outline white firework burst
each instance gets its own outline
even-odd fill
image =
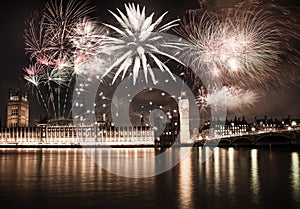
[[[155,21],[153,21],[154,12],[146,18],[145,7],[141,9],[139,5],[129,4],[125,4],[126,15],[118,9],[117,10],[119,14],[109,11],[115,18],[121,27],[119,28],[109,24],[104,24],[117,33],[119,37],[114,37],[110,36],[106,37],[106,45],[103,49],[105,53],[113,55],[116,59],[105,72],[103,76],[104,76],[111,72],[114,68],[118,67],[118,70],[116,71],[112,82],[114,83],[118,76],[123,72],[122,80],[132,65],[133,82],[135,85],[137,78],[139,69],[142,68],[145,76],[145,81],[148,82],[148,73],[149,73],[154,83],[156,83],[154,72],[149,63],[149,59],[151,59],[161,71],[167,71],[174,80],[174,78],[170,70],[163,61],[160,60],[157,55],[161,55],[176,61],[182,64],[170,51],[178,51],[183,44],[178,41],[166,40],[162,34],[169,29],[177,25],[177,19],[170,22],[160,27],[159,26],[167,12],[162,15]]]
[[[103,72],[96,72],[100,70],[94,70],[97,69],[101,69],[101,66],[104,66],[104,62],[107,62],[106,56],[99,53],[99,49],[103,46],[103,41],[108,31],[106,27],[101,26],[95,21],[91,20],[88,18],[84,18],[76,24],[70,36],[70,39],[74,48],[74,74],[90,73],[89,74],[99,73],[103,74]],[[99,62],[101,59],[103,62]]]
[[[225,107],[226,109],[230,111],[243,110],[243,109],[251,107],[253,104],[257,102],[259,95],[254,91],[249,90],[245,90],[236,86],[225,86],[220,89],[214,88],[213,88],[207,91],[202,88],[199,90],[199,94],[196,101],[199,107],[203,110],[204,110],[209,107],[211,107],[216,108],[216,109]]]

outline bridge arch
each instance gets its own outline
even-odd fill
[[[256,142],[259,143],[266,143],[277,144],[275,143],[282,144],[289,144],[293,142],[293,138],[291,136],[284,134],[269,134],[267,135],[258,136],[260,137],[256,138]]]
[[[252,138],[248,137],[237,137],[239,138],[234,138],[232,141],[232,143],[237,144],[252,144],[252,143],[254,140]]]
[[[219,141],[219,145],[222,146],[230,145],[231,143],[231,142],[230,138],[223,138]]]

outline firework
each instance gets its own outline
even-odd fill
[[[25,74],[24,79],[28,81],[28,83],[34,86],[34,87],[38,87],[41,81],[41,76],[39,75],[42,71],[41,66],[37,64],[33,64],[35,65],[30,65],[29,67],[25,68],[24,69]]]
[[[200,108],[200,110],[206,111],[210,106],[210,108],[214,108],[217,110],[220,108],[226,107],[228,111],[233,111],[242,110],[250,107],[254,105],[257,101],[259,97],[257,93],[255,91],[245,90],[240,88],[236,86],[225,86],[221,88],[210,88],[206,91],[204,87],[200,87],[198,96],[196,100],[197,104]]]
[[[78,22],[75,26],[70,36],[70,39],[74,48],[75,48],[73,55],[74,55],[74,73],[79,74],[83,73],[86,69],[86,73],[95,74],[93,73],[99,74],[102,72],[98,70],[104,69],[105,62],[109,62],[106,55],[100,52],[104,42],[105,35],[108,35],[108,31],[106,27],[102,26],[97,22],[89,19],[85,18]],[[96,68],[92,66],[97,66]]]
[[[181,44],[175,41],[169,42],[160,34],[177,25],[177,20],[172,21],[158,28],[158,26],[162,21],[167,12],[162,15],[155,21],[153,21],[154,12],[146,18],[145,7],[141,9],[139,5],[129,4],[125,4],[126,15],[118,9],[119,17],[116,13],[110,12],[115,18],[121,27],[119,28],[112,25],[106,24],[105,25],[115,31],[119,37],[114,37],[110,36],[106,38],[106,47],[103,49],[105,53],[113,55],[116,59],[106,71],[103,76],[109,74],[115,67],[119,67],[114,76],[113,83],[114,83],[118,76],[123,72],[122,80],[132,65],[133,82],[135,85],[137,78],[139,69],[142,68],[143,70],[146,82],[148,81],[148,73],[149,73],[154,83],[156,82],[154,72],[149,63],[149,59],[151,59],[161,71],[166,71],[174,78],[170,70],[156,55],[161,55],[180,62],[174,55],[166,52],[168,50],[178,50]]]
[[[262,8],[260,4],[249,5],[243,4],[233,9],[228,9],[226,15],[220,15],[212,12],[206,11],[200,15],[194,13],[182,20],[180,29],[175,30],[178,34],[190,41],[192,46],[183,50],[183,57],[193,68],[198,70],[203,78],[220,78],[226,85],[236,84],[256,86],[263,86],[267,80],[274,81],[284,74],[278,66],[283,61],[290,61],[298,65],[299,58],[283,60],[282,57],[288,51],[297,51],[291,48],[290,41],[291,38],[299,38],[299,33],[295,32],[299,27],[294,21],[289,18],[284,19],[279,15],[285,12],[275,11],[278,7],[265,6]]]
[[[32,86],[36,88],[37,92],[45,106],[49,117],[53,117],[56,118],[68,115],[66,104],[69,96],[70,85],[74,79],[74,75],[78,72],[78,59],[86,54],[81,53],[80,57],[77,49],[75,48],[79,45],[74,46],[74,42],[78,36],[74,35],[80,24],[87,24],[89,23],[86,17],[94,8],[89,7],[87,2],[83,3],[79,3],[74,0],[68,1],[65,5],[63,0],[58,1],[60,2],[52,1],[46,5],[40,18],[36,13],[28,23],[28,27],[25,31],[24,35],[26,47],[25,46],[26,53],[30,55],[30,59],[33,64],[24,69],[25,73],[24,77],[28,82]]]
[[[60,66],[66,66],[73,67],[73,58],[72,43],[70,40],[73,30],[78,24],[80,22],[94,9],[88,6],[88,2],[80,3],[74,0],[68,1],[65,7],[63,4],[63,0],[58,1],[52,1],[45,6],[45,12],[43,13],[44,21],[44,27],[47,39],[49,53],[47,53],[49,60],[53,60],[56,65],[55,67],[60,69]]]

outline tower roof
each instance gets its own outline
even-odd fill
[[[181,99],[187,99],[187,95],[186,91],[182,90],[181,93]]]

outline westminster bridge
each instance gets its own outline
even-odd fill
[[[205,140],[198,140],[195,144],[196,146],[209,145],[216,146],[216,142],[218,146],[264,146],[269,145],[267,146],[276,145],[296,145],[300,146],[300,130],[296,129],[298,130],[279,130],[254,132],[242,134],[234,135],[211,137]]]

